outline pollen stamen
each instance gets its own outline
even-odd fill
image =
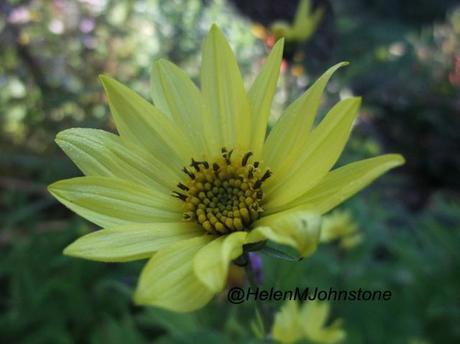
[[[187,181],[176,185],[182,192],[174,191],[172,195],[184,202],[184,219],[188,221],[196,221],[206,232],[216,234],[224,234],[236,231],[248,230],[254,221],[258,219],[263,211],[262,202],[264,193],[261,187],[264,181],[272,174],[268,169],[263,173],[259,168],[260,164],[257,160],[252,165],[249,161],[253,153],[249,152],[242,155],[238,154],[238,159],[232,159],[233,150],[222,148],[220,157],[213,162],[191,160],[190,166],[194,169],[192,173],[187,166],[181,170],[191,178]]]
[[[254,177],[254,173],[253,175],[254,169],[252,165],[249,169],[248,174],[248,178],[251,179]]]
[[[192,157],[191,161],[192,161],[190,165],[192,167],[198,172],[200,171],[199,164],[199,162],[195,161]]]
[[[249,153],[246,153],[243,157],[241,165],[244,167],[245,166],[246,166],[249,159],[252,155],[254,153],[250,152],[247,152]]]
[[[183,183],[179,183],[178,182],[177,187],[183,190],[184,191],[189,191],[189,188],[185,185]]]
[[[257,188],[259,188],[265,180],[266,180],[271,176],[271,172],[270,170],[266,170],[266,171],[262,177],[256,181],[255,186]]]
[[[173,191],[172,194],[172,196],[184,201],[186,201],[187,197],[187,196],[179,192],[175,191]]]
[[[181,170],[188,175],[191,179],[195,179],[195,175],[191,172],[185,167]]]

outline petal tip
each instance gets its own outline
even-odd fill
[[[68,256],[76,256],[75,252],[74,251],[74,243],[71,243],[71,244],[64,248],[64,250],[62,252],[63,255]]]
[[[209,31],[208,36],[209,37],[213,40],[215,39],[218,40],[225,40],[226,43],[227,41],[227,40],[224,34],[220,28],[214,23],[211,27]]]
[[[133,302],[136,306],[143,306],[147,304],[147,302],[141,297],[137,291],[133,294],[132,298]]]
[[[282,37],[278,39],[275,44],[273,48],[274,49],[278,46],[282,46],[279,48],[283,48],[284,47],[285,39],[286,38]]]
[[[160,67],[160,66],[168,63],[169,61],[167,59],[161,58],[156,59],[152,64],[152,67],[156,67],[156,66]]]
[[[212,32],[220,32],[220,30],[216,23],[213,23],[211,26],[210,31],[209,29],[210,34]]]
[[[103,84],[111,79],[107,74],[100,74],[99,73],[98,78],[102,84]]]
[[[61,145],[63,142],[64,141],[61,133],[63,132],[61,132],[57,134],[54,140],[55,143],[60,147],[61,147]]]
[[[59,145],[58,141],[59,142],[65,141],[65,138],[70,134],[74,132],[77,128],[70,128],[61,131],[57,133],[55,138],[55,142]]]
[[[406,161],[405,157],[400,154],[392,154],[394,159],[395,165],[396,166],[394,167],[403,165],[407,162]]]
[[[132,296],[133,303],[137,306],[143,306],[147,305],[156,306],[154,301],[155,300],[150,297],[150,298],[147,296],[143,294],[142,290],[139,289],[139,286],[134,292]]]
[[[101,83],[106,91],[107,93],[108,88],[113,88],[114,86],[112,85],[117,83],[117,81],[106,74],[100,74],[98,77]]]
[[[325,75],[329,77],[336,71],[340,68],[349,65],[349,62],[347,61],[343,61],[334,65],[327,70],[324,74]]]
[[[59,191],[62,191],[62,184],[63,184],[70,179],[63,179],[65,180],[60,180],[53,183],[47,186],[47,189],[49,193],[53,195],[55,198],[59,199]]]
[[[56,184],[60,183],[59,182],[55,182],[47,186],[47,189],[49,193],[53,194],[54,197],[54,193],[56,190]]]
[[[343,99],[338,103],[336,104],[342,103],[346,104],[352,107],[358,107],[361,105],[362,101],[362,97],[360,96],[351,96],[353,97],[348,97]]]

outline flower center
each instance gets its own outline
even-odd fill
[[[241,155],[236,158],[232,156],[233,151],[222,148],[222,155],[212,163],[205,161],[197,161],[193,159],[189,167],[184,167],[183,171],[189,178],[187,182],[178,184],[179,191],[173,191],[173,196],[183,201],[185,207],[184,216],[186,220],[194,221],[201,225],[207,233],[223,234],[235,231],[241,231],[249,229],[251,224],[258,219],[263,211],[261,204],[263,198],[262,183],[271,176],[271,171],[267,169],[263,174],[260,169],[258,160],[250,164],[251,152]]]

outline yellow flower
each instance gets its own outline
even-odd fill
[[[334,241],[338,241],[341,248],[346,249],[350,249],[359,244],[363,239],[363,235],[359,232],[357,224],[353,220],[350,212],[341,210],[337,210],[332,213],[323,217],[321,227],[320,241],[325,243]]]
[[[311,5],[310,0],[301,0],[298,6],[294,20],[295,21],[291,24],[281,21],[274,22],[270,29],[276,39],[284,38],[289,42],[293,41],[300,42],[306,41],[314,34],[323,15],[323,9],[319,8],[312,13],[311,12]]]
[[[330,326],[324,326],[327,320],[330,312],[330,305],[326,302],[310,301],[303,303],[301,307],[296,301],[291,300],[285,303],[279,312],[276,314],[272,330],[272,335],[274,339],[282,343],[294,343],[302,339],[310,341],[314,343],[327,344],[339,343],[345,339],[346,334],[342,327],[342,321],[339,319],[335,320]]]
[[[67,207],[103,229],[82,237],[65,249],[64,254],[103,262],[120,262],[150,258],[142,272],[135,296],[135,302],[182,312],[198,309],[224,288],[230,262],[243,254],[243,245],[268,240],[295,247],[303,257],[313,252],[319,239],[319,225],[314,213],[324,213],[351,196],[387,170],[404,162],[400,155],[387,155],[354,163],[329,172],[337,160],[347,140],[360,103],[358,98],[345,99],[337,104],[317,127],[312,128],[322,92],[333,72],[344,63],[332,67],[302,96],[290,106],[265,140],[268,119],[278,77],[283,45],[282,40],[276,44],[256,80],[246,93],[235,58],[222,33],[213,25],[204,43],[201,74],[201,91],[175,64],[162,60],[155,62],[152,69],[152,87],[153,105],[120,83],[106,76],[101,78],[119,135],[93,129],[69,129],[58,134],[55,140],[86,176],[56,182],[48,187],[50,192]]]

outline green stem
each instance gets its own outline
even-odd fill
[[[270,325],[270,320],[269,315],[265,306],[265,304],[258,299],[254,299],[255,303],[256,311],[258,313],[262,320],[263,328],[264,335],[266,335]],[[260,286],[257,282],[255,275],[255,271],[252,268],[251,263],[249,259],[249,257],[247,257],[248,261],[246,265],[245,264],[245,269],[249,284],[252,289],[255,289],[260,287]]]

